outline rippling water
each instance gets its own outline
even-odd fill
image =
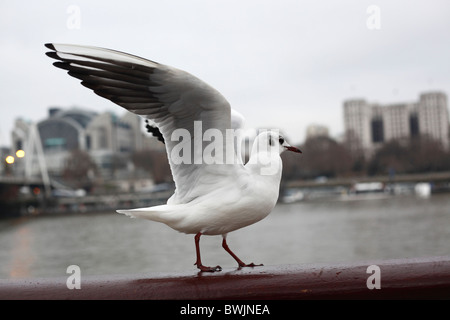
[[[245,262],[263,263],[267,265],[370,260],[442,255],[450,255],[450,195],[434,195],[426,199],[411,196],[359,201],[315,201],[277,205],[271,215],[259,223],[232,233],[227,238],[230,248]],[[0,221],[0,278],[53,277],[65,277],[68,265],[79,265],[83,275],[136,273],[195,270],[195,252],[193,235],[181,234],[164,225],[148,221],[132,219],[112,213],[25,218]],[[205,265],[220,265],[225,268],[235,267],[235,262],[221,247],[221,236],[201,238],[202,260]]]

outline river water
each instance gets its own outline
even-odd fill
[[[227,239],[230,247],[244,262],[263,263],[267,265],[312,263],[321,262],[342,262],[446,255],[450,255],[450,196],[442,194],[424,198],[413,196],[400,196],[377,199],[344,201],[338,199],[307,201],[290,204],[278,204],[266,219],[256,224],[229,234]],[[129,274],[137,273],[193,271],[195,259],[194,236],[179,233],[162,224],[143,220],[133,219],[112,212],[106,213],[59,216],[27,217],[0,221],[0,278],[66,277],[67,266],[78,265],[83,275]],[[235,262],[221,247],[221,236],[203,236],[201,240],[202,260],[205,265],[220,265],[224,268],[235,268]]]

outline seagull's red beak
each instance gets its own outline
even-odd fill
[[[295,147],[291,146],[287,146],[286,149],[293,152],[297,153],[301,153],[303,152],[299,149]]]

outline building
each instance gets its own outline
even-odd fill
[[[163,144],[142,132],[142,121],[140,117],[127,112],[122,117],[110,112],[98,113],[79,108],[62,109],[53,107],[49,109],[48,118],[36,123],[48,172],[53,176],[61,176],[66,166],[67,160],[73,150],[79,150],[87,152],[96,164],[101,174],[105,177],[111,176],[118,168],[126,169],[129,165],[130,156],[133,152],[145,149],[164,148]],[[17,119],[12,134],[12,148],[16,150],[26,148],[29,137],[29,129],[31,124],[21,119]]]
[[[59,175],[63,170],[65,166],[66,160],[72,150],[86,150],[87,145],[86,130],[88,125],[97,115],[96,113],[77,108],[73,108],[65,110],[57,108],[49,108],[49,117],[39,122],[37,125],[47,166],[49,172],[55,175]],[[15,141],[13,132],[13,142]]]
[[[362,154],[367,157],[370,157],[376,149],[384,143],[393,140],[398,140],[407,139],[421,135],[426,135],[440,142],[445,149],[449,149],[449,119],[447,103],[447,96],[441,92],[431,92],[421,94],[417,102],[408,102],[385,105],[381,105],[374,103],[369,103],[363,99],[352,99],[344,102],[343,107],[346,144],[353,154]]]
[[[426,134],[435,139],[441,141],[444,147],[449,148],[449,118],[447,104],[447,96],[442,93],[433,93],[431,94],[422,94],[420,97],[419,106],[416,111],[417,120],[420,134]]]
[[[306,130],[306,140],[317,137],[329,137],[329,130],[327,126],[316,124],[311,124],[310,126],[309,124]]]
[[[372,114],[372,108],[366,101],[361,99],[357,100],[349,100],[344,102],[344,118],[345,138],[347,146],[352,154],[357,154],[363,151],[370,150],[372,145],[372,139],[370,130]]]

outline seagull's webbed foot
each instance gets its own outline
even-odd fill
[[[200,249],[199,244],[200,238],[202,234],[200,232],[196,234],[195,238],[195,242],[197,259],[194,265],[197,265],[197,268],[200,269],[200,272],[215,272],[222,271],[222,268],[219,266],[213,267],[209,267],[202,265],[200,253]]]
[[[238,268],[240,269],[244,267],[250,267],[254,268],[252,267],[265,266],[262,264],[256,264],[252,263],[248,264],[243,263],[239,263],[239,267]]]
[[[263,264],[256,265],[255,263],[246,264],[235,255],[228,246],[227,241],[226,243],[226,239],[224,236],[222,243],[222,247],[235,259],[238,264],[238,269],[240,269],[244,267],[250,267],[263,266]]]
[[[196,264],[198,269],[200,269],[201,272],[218,272],[222,271],[222,268],[220,266],[212,267],[204,266],[201,264],[194,263]]]

